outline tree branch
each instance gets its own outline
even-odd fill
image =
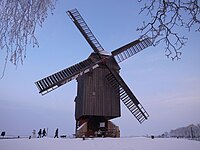
[[[180,59],[181,53],[181,49],[185,44],[187,42],[187,38],[174,31],[178,28],[182,27],[188,29],[189,32],[194,27],[196,32],[200,32],[200,7],[198,3],[198,0],[192,0],[184,1],[184,2],[180,0],[148,0],[149,1],[145,3],[143,8],[141,8],[140,14],[146,12],[148,16],[150,16],[151,20],[147,22],[148,21],[144,21],[142,26],[136,29],[142,33],[142,36],[148,36],[154,41],[154,45],[158,45],[161,41],[165,43],[165,48],[166,56],[172,58],[172,60],[179,59]],[[137,2],[141,2],[145,0],[140,0]]]
[[[4,75],[5,70],[8,59],[13,64],[17,66],[19,62],[22,64],[26,56],[27,45],[32,43],[33,47],[38,46],[39,48],[39,44],[37,39],[35,35],[35,30],[38,24],[42,28],[42,24],[47,17],[48,13],[49,9],[51,12],[55,9],[55,5],[57,0],[16,0],[12,1],[8,0],[1,0],[0,3],[0,48],[1,50],[6,52],[5,63],[2,76]]]

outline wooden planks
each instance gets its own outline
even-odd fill
[[[111,87],[109,82],[105,79],[105,77],[109,72],[109,70],[103,65],[100,66],[94,70],[85,74],[77,79],[78,83],[77,97],[76,100],[76,110],[75,115],[77,120],[78,119],[83,116],[104,116],[111,119],[117,117],[121,116],[119,94],[117,95],[115,94],[115,90]]]

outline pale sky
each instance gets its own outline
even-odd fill
[[[76,79],[44,96],[39,94],[34,82],[70,66],[88,57],[92,51],[91,48],[67,15],[65,11],[75,8],[77,8],[92,31],[105,50],[110,52],[140,37],[140,33],[136,32],[136,28],[142,25],[142,21],[146,19],[145,15],[138,15],[140,7],[136,1],[127,0],[125,1],[105,0],[97,1],[87,0],[83,1],[79,0],[76,1],[70,0],[68,1],[58,1],[53,15],[49,15],[42,28],[38,28],[36,32],[40,47],[36,48],[29,47],[27,51],[27,57],[23,65],[19,65],[17,68],[8,63],[4,78],[0,80],[0,131],[5,131],[10,135],[31,135],[33,129],[38,130],[41,128],[48,128],[50,136],[54,134],[54,130],[58,127],[61,134],[73,134],[75,130],[75,121],[74,114],[75,110],[74,99],[76,96],[77,88]],[[181,30],[179,32],[189,37],[188,43],[182,49],[183,54],[180,61],[172,61],[165,57],[164,47],[161,43],[158,47],[150,47],[135,55],[119,64],[121,68],[120,73],[122,77],[149,114],[151,116],[141,125],[121,102],[122,116],[112,121],[119,126],[122,136],[156,134],[160,134],[175,128],[189,125],[199,123],[200,105],[200,54],[199,45],[200,34]],[[3,71],[4,59],[5,55],[1,52],[0,59],[0,71]]]

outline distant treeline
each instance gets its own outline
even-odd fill
[[[196,125],[192,124],[185,127],[181,127],[176,129],[174,129],[169,132],[165,132],[165,133],[159,136],[164,137],[169,137],[184,138],[200,139],[200,123],[199,123]]]

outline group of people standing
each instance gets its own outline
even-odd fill
[[[45,129],[44,127],[43,131],[41,128],[38,133],[38,138],[45,137],[46,137],[47,133]],[[48,130],[48,129],[47,128],[47,130]]]
[[[39,129],[38,134],[38,138],[46,137],[48,132],[48,127],[46,132],[46,130],[45,127],[42,131],[42,129]],[[59,138],[58,133],[58,127],[55,131],[54,139],[55,138]],[[36,130],[33,130],[32,134],[33,132],[33,138],[36,138]]]

